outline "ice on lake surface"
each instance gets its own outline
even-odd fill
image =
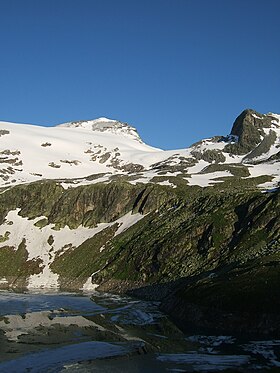
[[[238,372],[268,371],[272,368],[279,367],[280,347],[280,340],[241,340],[234,336],[214,335],[185,335],[163,314],[159,310],[159,304],[155,302],[147,302],[121,296],[98,293],[84,295],[75,293],[15,293],[1,290],[0,295],[0,372],[14,373],[29,372],[35,373],[44,372],[106,372],[150,373],[165,372],[208,372],[232,370]]]

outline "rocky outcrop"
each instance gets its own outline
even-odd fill
[[[234,123],[231,131],[231,135],[236,136],[238,139],[236,143],[227,145],[224,150],[230,153],[239,155],[246,154],[252,151],[262,140],[265,135],[264,128],[270,128],[272,124],[274,118],[268,115],[263,115],[251,109],[246,109],[238,116]]]
[[[37,217],[44,216],[48,219],[47,223],[56,225],[58,229],[67,225],[72,229],[74,229],[81,225],[87,227],[95,226],[99,223],[113,221],[131,211],[145,214],[161,206],[165,201],[176,197],[175,193],[159,185],[146,185],[140,184],[135,186],[126,182],[116,180],[106,184],[99,183],[75,188],[65,189],[54,181],[37,182],[26,185],[19,185],[9,189],[0,195],[0,223],[3,223],[8,211],[20,208],[20,215],[32,219]]]
[[[138,223],[112,241],[110,250],[102,254],[104,262],[110,258],[110,263],[93,278],[95,282],[100,283],[112,278],[127,280],[143,281],[149,283],[166,282],[208,271],[213,271],[221,265],[239,263],[243,264],[257,257],[271,255],[271,250],[277,252],[276,248],[271,249],[270,244],[280,237],[279,229],[280,223],[278,214],[279,202],[279,193],[266,195],[259,193],[226,193],[220,194],[198,192],[197,194],[188,194],[171,207],[152,212]]]

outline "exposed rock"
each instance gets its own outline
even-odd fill
[[[0,132],[0,137],[6,135],[10,133],[10,131],[3,129],[1,129]]]
[[[250,109],[246,109],[238,116],[234,123],[231,131],[231,135],[238,136],[238,141],[234,144],[228,144],[224,150],[230,153],[235,154],[245,154],[251,151],[262,141],[262,137],[265,136],[264,128],[270,128],[271,126],[272,117],[263,115],[256,112]]]
[[[203,160],[210,163],[214,162],[217,163],[222,163],[226,161],[226,159],[222,152],[219,150],[213,150],[209,149],[202,152],[195,150],[194,150],[190,153],[198,160]]]
[[[264,155],[266,153],[268,153],[272,145],[274,145],[275,142],[277,138],[275,131],[271,130],[270,130],[269,134],[264,136],[264,137],[260,144],[255,148],[244,158],[244,162],[246,162],[250,163],[250,161],[257,157]]]
[[[51,162],[47,165],[53,168],[59,168],[62,166],[54,163],[55,162]]]

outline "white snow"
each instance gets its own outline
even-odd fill
[[[255,118],[259,119],[263,119],[263,117],[261,117],[253,113],[252,112],[252,116]]]
[[[102,117],[98,118],[94,120],[92,120],[92,123],[105,122],[117,122],[117,120],[111,119],[105,117]]]
[[[226,159],[224,163],[241,163],[245,155],[238,156],[223,152],[224,148],[228,141],[216,142],[210,139],[205,139],[199,144],[187,149],[171,150],[165,151],[144,144],[134,128],[124,123],[104,117],[92,120],[65,123],[54,127],[43,127],[32,125],[0,122],[0,129],[7,129],[10,133],[0,137],[0,156],[2,160],[0,174],[0,186],[8,186],[46,179],[59,179],[64,188],[74,187],[78,185],[86,185],[101,182],[110,182],[110,177],[117,174],[122,175],[130,174],[121,167],[132,163],[144,166],[139,176],[135,173],[136,178],[129,182],[133,184],[150,182],[153,177],[159,175],[160,169],[150,168],[155,164],[165,162],[171,166],[177,166],[180,162],[180,157],[192,158],[191,151],[221,150]],[[194,174],[190,185],[208,186],[209,182],[205,178],[195,175],[210,163],[200,160],[195,166],[186,168],[187,173]],[[278,152],[280,143],[280,115],[270,113],[275,119],[275,123],[271,126],[277,135],[277,140],[268,153],[258,158],[262,160]],[[96,178],[86,179],[89,175],[103,174]],[[234,142],[238,139],[229,135],[228,139]],[[166,186],[167,182],[159,182]],[[269,127],[266,132],[270,131]]]
[[[94,284],[92,283],[92,279],[93,273],[92,276],[90,276],[84,284],[82,288],[79,290],[82,290],[84,292],[94,292],[99,285],[98,284]]]
[[[92,129],[92,125],[100,124],[105,123],[111,123],[113,124],[119,121],[112,119],[110,119],[105,117],[101,117],[93,120],[76,121],[63,123],[56,126],[56,127],[79,128]]]
[[[44,179],[82,178],[93,174],[106,173],[112,172],[121,174],[123,171],[116,169],[111,164],[112,156],[118,153],[117,157],[122,165],[129,163],[134,163],[141,164],[146,167],[158,160],[158,156],[154,159],[153,154],[161,154],[160,159],[165,157],[164,152],[137,141],[133,138],[121,133],[99,132],[84,128],[53,127],[49,128],[30,125],[23,125],[4,122],[0,122],[0,129],[4,129],[9,130],[10,134],[0,137],[0,152],[10,150],[11,152],[20,151],[19,155],[9,155],[4,157],[11,160],[17,158],[17,162],[22,162],[22,165],[15,165],[8,163],[1,163],[1,168],[11,166],[14,172],[8,181],[0,179],[0,185],[10,185],[25,182],[29,182]],[[103,163],[100,157],[106,153],[113,154],[108,160]],[[91,159],[95,154],[98,158],[95,161]],[[51,146],[44,146],[47,142]]]
[[[214,172],[205,174],[192,174],[191,178],[186,178],[187,181],[188,179],[189,185],[197,185],[203,187],[209,186],[215,184],[213,183],[218,183],[223,182],[219,180],[215,180],[216,178],[232,176],[232,174],[228,171],[216,171],[218,172]]]
[[[59,286],[58,281],[59,277],[57,274],[53,273],[49,267],[50,263],[44,262],[44,267],[42,272],[38,274],[31,275],[29,278],[28,287],[28,289],[37,289],[39,288],[44,289],[42,288],[47,289],[58,290]]]
[[[272,120],[272,123],[276,125],[278,128],[280,125],[280,115],[278,114],[273,113],[269,113],[269,115],[275,118],[275,120]]]
[[[120,224],[120,225],[116,232],[115,231],[115,236],[119,235],[130,227],[135,224],[142,219],[145,215],[139,214],[141,213],[132,214],[132,212],[130,212],[128,213],[116,221],[116,222]]]
[[[194,146],[193,149],[199,151],[204,152],[202,151],[209,150],[223,150],[225,146],[227,143],[223,141],[219,142],[214,142],[210,139],[205,139],[201,141],[201,144]]]
[[[166,180],[164,181],[156,183],[160,185],[171,186],[172,188],[176,188],[176,185],[175,185],[168,180]]]
[[[258,184],[261,189],[270,189],[275,187],[280,181],[280,165],[279,161],[274,163],[269,163],[254,165],[255,166],[249,168],[250,175],[253,177],[257,177],[263,175],[271,175],[273,178],[271,182],[267,182],[262,184]]]

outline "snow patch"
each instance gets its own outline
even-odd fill
[[[252,112],[252,116],[257,119],[263,119],[263,117],[261,117],[253,113]]]
[[[92,279],[93,273],[92,276],[90,276],[84,284],[82,288],[79,290],[82,290],[84,292],[94,292],[99,285],[97,284],[92,283]]]
[[[214,172],[205,174],[192,174],[190,178],[186,178],[187,181],[188,179],[189,185],[197,185],[203,187],[211,186],[215,183],[220,183],[223,181],[219,180],[215,180],[215,178],[226,177],[232,176],[232,174],[228,171],[216,171],[218,172]]]
[[[130,227],[135,224],[142,219],[145,215],[139,214],[141,213],[132,214],[132,212],[130,212],[128,213],[116,221],[116,222],[120,224],[120,225],[116,232],[115,231],[115,236],[119,235]]]
[[[6,278],[5,277],[1,277],[3,278],[0,278],[0,285],[4,285],[9,283],[8,282]]]

